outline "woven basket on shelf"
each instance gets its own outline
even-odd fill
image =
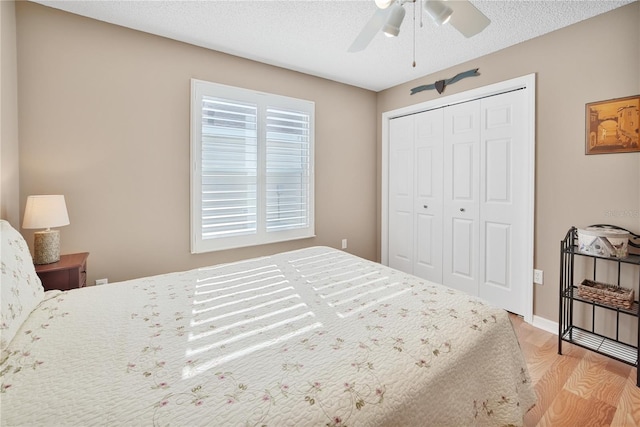
[[[630,309],[632,306],[634,298],[634,290],[585,279],[578,286],[578,296],[587,300],[618,308]]]

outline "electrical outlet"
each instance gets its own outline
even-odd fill
[[[533,280],[535,284],[538,284],[542,285],[543,283],[543,271],[541,270],[534,269],[534,278]]]
[[[342,249],[347,249],[347,239],[342,239]]]
[[[95,281],[95,285],[103,285],[108,284],[108,279],[106,278],[102,278],[104,279],[98,279]]]

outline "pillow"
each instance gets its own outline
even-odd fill
[[[0,354],[4,352],[25,320],[44,298],[44,290],[40,280],[36,273],[29,249],[23,237],[6,220],[0,220],[0,237],[1,241],[0,252],[1,273],[0,284]]]

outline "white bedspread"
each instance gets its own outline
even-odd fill
[[[64,292],[51,291],[19,331],[1,365],[1,425],[181,425],[240,426],[424,426],[521,425],[523,414],[536,402],[521,352],[507,314],[471,297],[330,248],[317,247],[237,263]]]

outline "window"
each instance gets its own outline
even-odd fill
[[[312,102],[191,79],[191,253],[198,253],[305,238],[314,237],[314,187],[313,164],[314,142],[314,106]]]

